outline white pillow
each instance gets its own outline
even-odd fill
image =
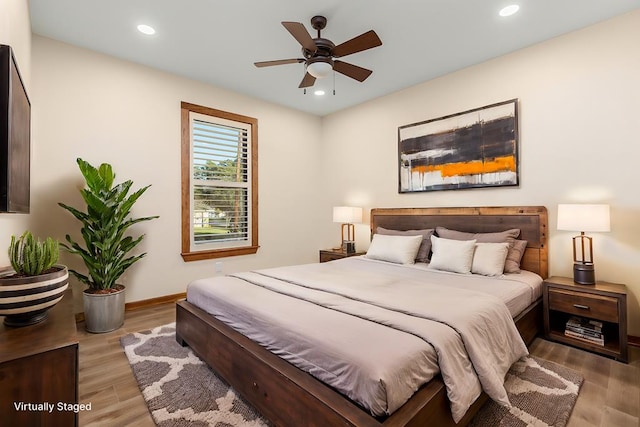
[[[509,248],[509,243],[476,243],[475,250],[472,263],[471,272],[477,274],[489,276],[494,276],[503,275],[505,263]]]
[[[439,238],[435,236],[431,236],[432,248],[433,254],[428,268],[466,274],[470,273],[476,244],[476,240],[454,240]]]
[[[423,239],[422,235],[410,236],[401,236],[374,234],[372,241],[366,255],[367,259],[368,258],[402,264],[414,264],[416,256]]]

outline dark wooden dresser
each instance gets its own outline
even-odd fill
[[[0,425],[15,426],[77,426],[78,413],[67,409],[78,402],[78,344],[71,289],[69,289],[62,300],[49,310],[45,320],[37,324],[19,328],[6,327],[3,323],[4,317],[0,315]],[[54,407],[51,411],[38,409],[43,408],[43,403]]]

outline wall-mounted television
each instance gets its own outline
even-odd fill
[[[11,47],[6,45],[0,45],[0,212],[28,213],[30,208],[30,102]]]

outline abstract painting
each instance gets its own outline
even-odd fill
[[[398,132],[399,193],[486,187],[513,186],[519,185],[518,159],[518,133],[517,98],[447,116],[399,127]]]

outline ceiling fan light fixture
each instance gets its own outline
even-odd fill
[[[322,61],[316,61],[308,64],[307,68],[307,72],[312,76],[316,78],[323,78],[327,76],[331,72],[333,68],[331,63]]]

